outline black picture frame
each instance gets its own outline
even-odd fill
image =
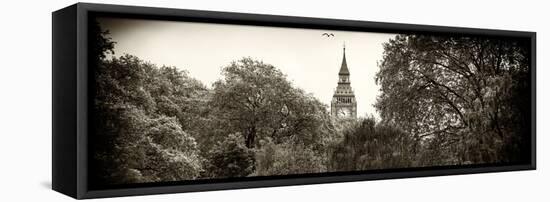
[[[53,50],[52,61],[52,112],[53,116],[52,131],[52,189],[78,199],[123,196],[188,192],[248,188],[327,183],[418,177],[528,170],[536,170],[536,32],[530,32],[481,29],[375,22],[266,15],[174,9],[82,3],[78,3],[52,13],[52,44]],[[531,129],[531,158],[529,162],[511,165],[497,165],[447,166],[418,168],[392,169],[376,171],[347,172],[246,178],[219,180],[200,180],[196,182],[183,182],[148,184],[140,186],[100,189],[91,189],[88,182],[88,136],[90,129],[90,90],[93,80],[90,76],[93,69],[89,68],[88,59],[88,27],[90,16],[103,15],[147,19],[222,23],[227,24],[252,25],[357,31],[403,33],[450,34],[521,38],[530,41]]]

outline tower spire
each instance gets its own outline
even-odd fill
[[[343,58],[340,71],[339,70],[339,75],[348,75],[350,74],[348,69],[347,64],[345,52],[345,43],[344,41],[343,48]]]

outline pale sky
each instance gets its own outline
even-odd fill
[[[115,56],[119,56],[127,53],[138,57],[143,60],[158,65],[174,66],[179,69],[188,71],[191,76],[201,81],[210,88],[216,80],[221,78],[220,70],[231,62],[247,56],[275,66],[284,73],[294,86],[302,89],[318,98],[322,102],[329,106],[338,80],[338,73],[342,60],[343,44],[346,43],[346,57],[350,75],[351,85],[355,93],[357,104],[357,113],[360,118],[371,114],[378,118],[378,114],[373,106],[379,93],[379,88],[375,83],[375,75],[378,70],[377,62],[382,59],[383,48],[382,44],[395,36],[395,34],[324,30],[223,24],[146,20],[110,18],[98,19],[103,29],[109,29],[112,39],[117,42],[115,46]],[[336,35],[329,38],[321,35],[326,32]]]

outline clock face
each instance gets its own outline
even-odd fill
[[[338,111],[338,116],[341,117],[349,117],[351,114],[349,109],[345,108],[340,108]]]

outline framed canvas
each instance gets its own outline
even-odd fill
[[[297,17],[159,8],[79,3],[54,12],[53,17],[53,161],[52,186],[54,190],[78,199],[87,198],[170,193],[415,177],[526,170],[536,169],[535,112],[536,32],[527,32]]]

